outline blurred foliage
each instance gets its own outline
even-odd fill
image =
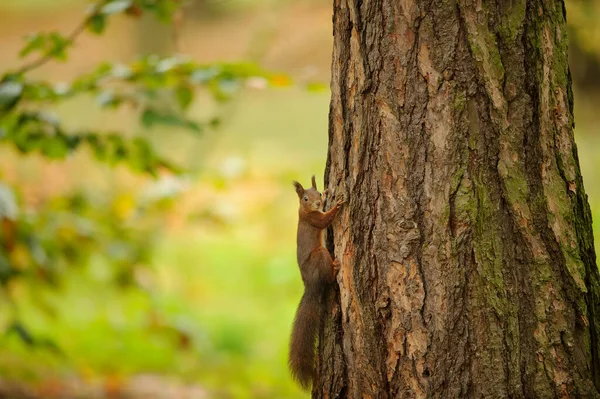
[[[22,293],[25,289],[35,305],[49,317],[54,318],[57,310],[46,299],[45,290],[61,291],[64,287],[65,276],[75,268],[85,268],[92,259],[111,265],[109,283],[122,289],[143,287],[138,278],[140,272],[149,267],[151,251],[160,230],[160,216],[165,207],[169,206],[171,199],[166,197],[135,198],[131,195],[122,194],[101,201],[97,196],[93,197],[80,193],[55,198],[34,208],[19,209],[10,189],[0,183],[0,203],[3,207],[0,237],[0,281],[7,299],[12,305],[3,317],[12,319],[6,330],[6,335],[14,334],[31,348],[49,349],[55,353],[62,354],[62,348],[49,338],[35,336],[20,319]]]
[[[567,20],[569,29],[570,49],[570,63],[571,69],[575,83],[582,89],[590,93],[596,91],[600,86],[600,24],[598,24],[598,15],[600,15],[600,2],[593,0],[566,0],[567,16]]]
[[[143,200],[124,194],[102,201],[96,196],[87,196],[83,192],[55,198],[33,209],[25,209],[20,212],[11,192],[6,186],[0,185],[0,192],[4,193],[0,200],[8,210],[3,212],[2,227],[0,234],[2,249],[0,256],[0,284],[7,288],[15,280],[25,280],[34,284],[45,284],[59,288],[63,274],[68,272],[71,267],[80,267],[87,264],[92,255],[97,255],[114,265],[114,283],[125,287],[135,283],[134,275],[135,269],[147,267],[149,260],[149,253],[160,227],[156,218],[169,203],[170,198],[154,198],[150,200]]]
[[[76,37],[86,29],[96,34],[102,34],[111,15],[121,12],[138,18],[143,12],[153,12],[162,22],[169,22],[179,4],[179,0],[104,0],[91,7],[84,21],[67,37],[57,32],[33,34],[27,38],[26,43],[20,53],[22,57],[35,53],[38,57],[15,71],[6,72],[0,80],[0,139],[3,143],[12,144],[23,153],[38,151],[47,157],[62,159],[85,143],[90,147],[98,160],[110,163],[124,162],[138,170],[155,175],[161,169],[177,172],[177,168],[157,154],[141,134],[134,138],[124,137],[122,133],[93,131],[75,132],[66,131],[56,115],[44,110],[50,104],[57,104],[75,96],[86,95],[95,95],[98,107],[113,109],[125,106],[138,110],[141,125],[148,129],[158,125],[181,127],[200,134],[206,127],[218,125],[219,121],[216,117],[203,122],[190,120],[185,114],[194,99],[196,90],[205,89],[218,101],[227,101],[239,91],[243,79],[268,76],[253,64],[222,64],[200,65],[182,56],[165,57],[147,56],[129,65],[102,63],[93,72],[76,78],[69,84],[57,84],[29,79],[26,73],[50,60],[64,61]],[[272,81],[277,82],[277,75]]]
[[[35,152],[50,160],[63,160],[83,148],[88,148],[97,161],[113,165],[121,163],[140,173],[156,177],[182,173],[182,169],[155,150],[143,133],[157,126],[182,128],[196,135],[220,124],[216,116],[200,122],[185,115],[200,90],[206,92],[218,103],[227,101],[237,95],[247,79],[278,85],[284,78],[266,73],[254,65],[243,63],[217,63],[201,65],[183,56],[161,57],[149,55],[129,64],[102,63],[89,73],[74,77],[69,84],[60,84],[31,78],[29,72],[51,61],[67,61],[70,50],[78,36],[86,32],[100,36],[106,29],[113,15],[122,14],[135,18],[149,12],[162,22],[170,23],[181,4],[180,0],[102,0],[91,5],[81,23],[68,36],[57,32],[38,32],[27,37],[18,56],[29,59],[18,69],[7,71],[0,77],[0,145],[14,149],[23,156]],[[14,334],[31,347],[40,344],[60,350],[58,346],[34,336],[19,318],[19,297],[12,295],[13,287],[26,285],[34,295],[40,289],[60,289],[63,280],[74,268],[86,266],[92,258],[101,259],[112,267],[112,285],[137,288],[136,271],[149,267],[149,252],[159,233],[164,213],[172,204],[173,191],[149,200],[124,194],[102,199],[84,192],[66,194],[36,202],[26,200],[18,187],[0,183],[0,286],[13,306],[7,334]],[[116,110],[122,107],[134,108],[139,118],[139,133],[134,135],[119,131],[100,131],[93,127],[79,131],[68,130],[52,108],[68,100],[92,95],[100,109]],[[52,313],[52,306],[40,300],[36,304]]]
[[[588,53],[600,59],[600,25],[597,23],[598,15],[600,15],[600,3],[593,0],[566,0],[567,14],[567,18],[569,26],[572,31],[571,40]]]

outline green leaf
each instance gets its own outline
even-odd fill
[[[71,87],[68,83],[59,82],[54,85],[53,90],[55,95],[59,96],[63,96],[68,94],[71,89]]]
[[[196,122],[190,120],[186,120],[185,127],[197,133],[201,133],[202,131],[202,127]]]
[[[28,153],[40,148],[43,142],[43,135],[37,132],[36,133],[32,133],[25,135],[18,140],[15,140],[14,144],[15,144],[18,150],[23,153]]]
[[[107,156],[107,148],[106,143],[102,140],[96,135],[89,135],[85,137],[85,139],[92,149],[97,159],[101,161],[105,161]]]
[[[216,128],[220,126],[222,121],[221,120],[220,118],[214,117],[216,118],[212,118],[209,122],[209,126],[213,128]]]
[[[19,212],[19,208],[16,201],[13,190],[8,186],[0,182],[0,221],[4,218],[15,221]]]
[[[306,89],[311,92],[320,92],[324,91],[328,89],[328,86],[322,83],[318,82],[311,82],[306,85]]]
[[[171,0],[157,0],[154,10],[159,21],[166,23],[170,22],[174,13],[178,9],[179,5],[177,1]]]
[[[19,53],[19,57],[24,57],[34,51],[42,50],[46,43],[46,37],[38,33],[31,35],[26,38],[27,43],[24,47]]]
[[[87,20],[86,24],[87,28],[93,33],[97,34],[101,34],[104,30],[106,26],[106,19],[104,15],[100,14],[94,14]]]
[[[185,124],[183,120],[176,115],[171,113],[161,112],[150,108],[146,109],[142,115],[142,123],[146,128],[150,128],[155,125],[160,124],[174,126],[182,126]]]
[[[191,73],[190,77],[190,81],[193,83],[199,84],[207,82],[219,75],[219,69],[216,67],[211,67],[209,68],[200,68],[196,69]]]
[[[152,174],[153,174],[156,167],[156,157],[148,141],[140,137],[136,137],[133,142],[132,157],[131,161],[138,170]]]
[[[82,137],[78,136],[64,136],[64,140],[66,144],[70,151],[74,150],[80,145],[82,141]]]
[[[222,78],[217,81],[210,84],[211,91],[216,100],[221,101],[226,101],[232,98],[234,94],[238,92],[240,88],[240,82],[238,79],[230,78]]]
[[[240,86],[239,81],[234,79],[223,79],[219,81],[219,89],[224,93],[228,95],[229,95],[233,94],[239,90]]]
[[[176,57],[170,57],[160,60],[156,65],[156,72],[160,73],[164,73],[169,71],[171,70],[180,64],[180,59]]]
[[[117,162],[127,160],[128,152],[127,148],[123,139],[121,136],[114,134],[108,136],[108,141],[110,150],[110,154],[108,160],[112,164],[116,164]]]
[[[66,50],[71,43],[70,40],[55,32],[53,32],[48,36],[51,46],[47,54],[59,60],[63,61],[67,59],[67,55]]]
[[[190,105],[193,99],[194,94],[190,87],[186,86],[178,86],[175,91],[175,94],[178,102],[180,106],[183,110],[186,110]]]
[[[149,108],[145,110],[144,111],[141,116],[141,121],[142,125],[146,128],[150,128],[160,120],[160,118],[159,114],[155,111]]]
[[[8,81],[0,84],[0,110],[8,111],[16,105],[23,91],[23,84],[19,82],[13,81]]]
[[[100,14],[108,15],[122,12],[129,8],[132,4],[132,0],[116,0],[111,2],[110,2],[102,7],[100,11],[102,13]]]
[[[65,157],[71,151],[67,142],[63,137],[59,136],[52,136],[54,137],[49,137],[41,142],[41,150],[44,155],[52,159],[61,159]]]
[[[115,64],[116,65],[113,65],[110,74],[114,77],[122,79],[126,79],[130,78],[133,74],[131,69],[129,66],[120,64]]]
[[[55,101],[59,95],[55,92],[54,88],[47,83],[43,82],[30,82],[24,87],[23,96],[23,100],[43,101],[47,100],[51,101]]]
[[[8,259],[1,251],[0,254],[0,283],[6,285],[6,283],[12,279],[15,275],[15,270],[13,269],[12,268]]]
[[[61,349],[56,342],[51,339],[47,338],[41,338],[43,339],[38,339],[36,342],[36,346],[43,348],[57,355],[64,356],[64,353]]]
[[[102,107],[110,107],[114,108],[121,104],[122,100],[122,99],[116,96],[115,95],[112,91],[108,90],[102,92],[97,96],[96,100],[98,105]]]
[[[43,265],[47,263],[48,257],[38,238],[36,237],[31,237],[27,243],[28,248],[33,260],[39,265]]]
[[[142,114],[141,119],[142,125],[147,128],[150,128],[156,125],[163,125],[181,127],[187,128],[200,133],[202,129],[198,123],[188,120],[173,113],[167,112],[162,112],[148,107]]]
[[[8,335],[12,334],[16,334],[23,343],[30,347],[37,347],[46,349],[59,355],[63,355],[63,353],[57,344],[52,340],[48,338],[37,338],[19,321],[14,321],[6,330],[5,334]]]
[[[37,33],[26,38],[27,43],[19,54],[22,58],[23,57],[35,51],[41,51],[44,55],[52,57],[59,60],[66,60],[67,56],[66,50],[71,44],[71,40],[57,32],[52,32],[48,34]]]
[[[23,342],[29,346],[35,346],[35,340],[31,333],[23,326],[24,325],[17,321],[11,324],[6,330],[5,335],[9,335],[12,333],[16,334]]]
[[[53,113],[47,112],[37,112],[35,116],[37,117],[39,121],[43,122],[51,126],[56,129],[59,127],[60,121],[57,115]]]

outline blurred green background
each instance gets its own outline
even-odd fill
[[[35,154],[23,155],[0,140],[0,187],[14,196],[22,226],[22,240],[3,248],[9,278],[0,278],[0,397],[299,398],[310,396],[297,388],[289,376],[286,365],[288,334],[302,287],[295,260],[296,198],[290,182],[294,178],[306,183],[314,173],[321,187],[327,148],[327,121],[332,38],[330,1],[317,0],[200,0],[187,2],[176,28],[147,17],[114,16],[102,37],[84,33],[70,51],[67,62],[51,62],[31,72],[31,77],[60,83],[92,70],[101,61],[129,63],[141,55],[183,53],[199,62],[250,61],[278,74],[279,85],[251,79],[229,102],[215,102],[209,94],[198,92],[187,113],[190,118],[219,114],[219,126],[193,135],[177,127],[144,128],[138,124],[138,109],[99,110],[93,97],[81,96],[47,107],[73,129],[95,128],[144,133],[159,153],[185,169],[185,174],[160,173],[156,179],[123,167],[97,163],[85,149],[57,162]],[[571,0],[567,1],[571,40],[571,58],[575,95],[576,137],[584,179],[595,220],[600,219],[600,122],[597,106],[600,92],[600,7],[596,2]],[[14,69],[26,62],[18,57],[25,36],[33,32],[69,31],[80,22],[87,3],[79,0],[1,0],[0,5],[0,70]],[[49,272],[41,258],[52,256],[52,250],[65,258]],[[42,237],[43,251],[33,244],[32,237]]]

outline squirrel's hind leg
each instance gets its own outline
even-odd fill
[[[319,284],[330,284],[333,280],[339,269],[339,262],[336,264],[338,265],[337,270],[335,263],[331,257],[327,249],[323,247],[317,249],[311,254],[311,258],[310,263],[313,267],[311,272],[314,273],[314,279],[318,280]]]

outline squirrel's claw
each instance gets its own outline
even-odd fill
[[[330,279],[330,282],[333,282],[335,279],[341,267],[341,263],[340,262],[337,258],[333,260],[332,267],[332,271]]]

